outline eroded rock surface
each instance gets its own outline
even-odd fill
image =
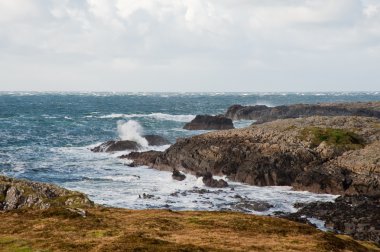
[[[70,191],[54,185],[44,183],[27,181],[28,180],[21,180],[0,176],[0,210],[6,211],[25,208],[47,209],[52,206],[84,207],[93,206],[93,202],[88,199],[86,195],[78,192]]]

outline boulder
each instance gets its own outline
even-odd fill
[[[158,146],[167,145],[171,144],[170,141],[163,137],[158,135],[144,135],[143,137],[147,140],[149,145],[152,146]]]
[[[213,178],[213,176],[211,172],[207,172],[202,175],[203,176],[202,180],[204,184],[208,187],[215,188],[221,188],[228,187],[228,183],[222,179],[217,180]]]
[[[192,121],[186,124],[183,128],[189,130],[220,130],[233,129],[234,127],[232,120],[223,116],[219,115],[215,116],[207,115],[197,115]]]
[[[172,178],[179,181],[182,181],[186,179],[186,175],[182,173],[176,169],[173,169]]]
[[[53,206],[58,207],[64,206],[71,207],[90,207],[95,204],[87,198],[87,196],[81,193],[67,190],[57,186],[45,183],[27,181],[0,176],[0,210],[5,211],[27,208],[43,209],[47,209]]]
[[[118,141],[110,140],[112,141],[108,141],[92,149],[91,150],[91,151],[96,152],[112,152],[130,150],[137,150],[141,148],[141,146],[137,143],[133,141],[125,140]]]
[[[92,149],[91,150],[91,151],[96,152],[110,152],[125,151],[129,150],[133,151],[137,151],[143,147],[137,143],[138,142],[127,140],[120,140],[116,141],[114,140],[110,140]],[[144,135],[144,137],[147,141],[150,146],[158,146],[171,144],[168,140],[163,137],[156,135]]]

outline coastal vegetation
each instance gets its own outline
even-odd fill
[[[0,231],[0,251],[17,251],[21,252],[42,251],[312,251],[380,251],[378,247],[372,243],[356,241],[349,237],[322,232],[310,226],[278,218],[258,216],[229,212],[202,212],[194,211],[178,212],[166,210],[132,210],[98,207],[86,208],[85,218],[65,207],[52,207],[46,210],[38,210],[26,209],[0,213],[2,223]]]

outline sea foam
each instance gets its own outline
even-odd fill
[[[148,145],[148,141],[142,136],[143,132],[143,128],[142,127],[137,121],[131,120],[128,121],[120,120],[117,123],[117,129],[120,139],[123,140],[135,141],[143,147],[147,147]]]

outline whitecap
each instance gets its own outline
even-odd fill
[[[117,113],[113,113],[111,114],[99,116],[99,118],[104,119],[118,119],[126,118],[124,119],[131,118],[152,118],[157,120],[170,121],[184,122],[188,122],[194,119],[196,115],[177,115],[161,113],[141,114],[127,114]],[[88,117],[96,117],[94,116],[85,116]]]

